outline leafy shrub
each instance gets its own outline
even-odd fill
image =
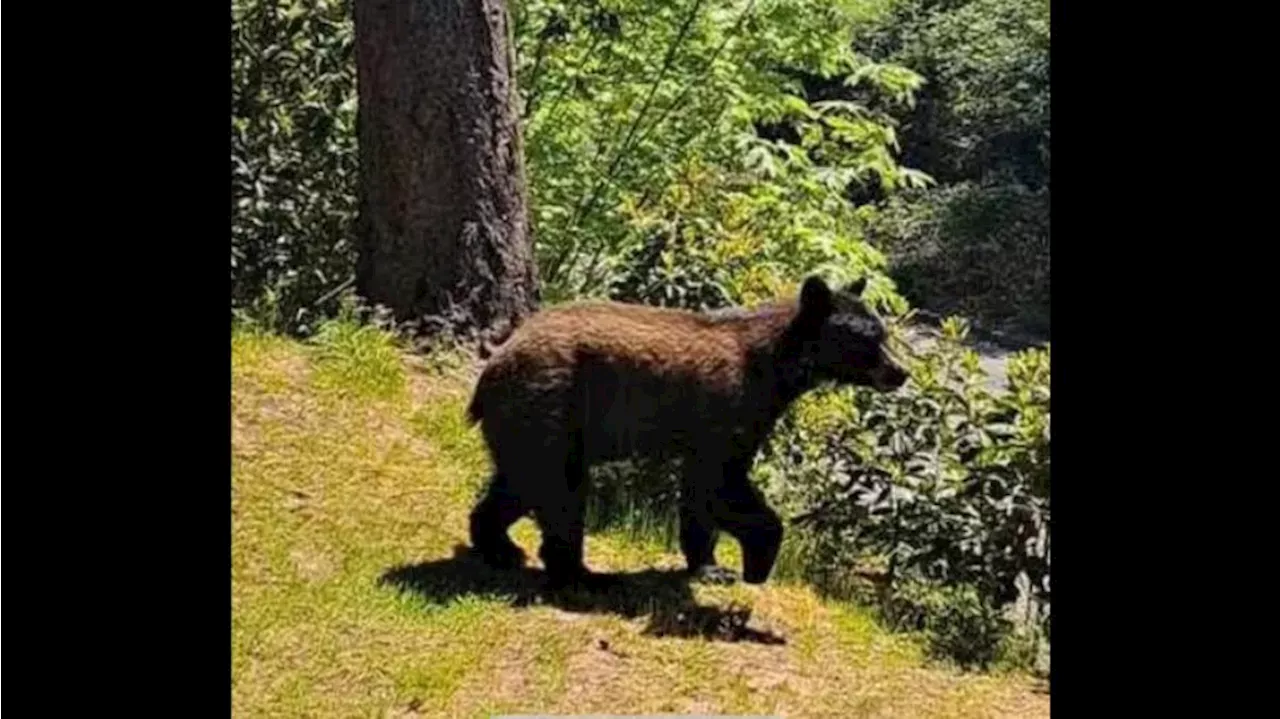
[[[943,185],[967,180],[984,184],[1020,184],[1036,191],[1049,183],[1050,67],[1049,0],[899,0],[886,14],[858,29],[854,47],[874,60],[904,65],[925,77],[918,101],[903,126],[904,161],[931,174]]]
[[[742,171],[734,173],[700,164],[690,164],[649,207],[623,209],[633,229],[649,238],[622,258],[609,289],[613,299],[699,309],[760,302],[797,290],[790,280],[815,271],[840,284],[862,276],[870,279],[866,297],[889,312],[904,312],[906,305],[885,273],[886,258],[862,238],[867,220],[843,196],[843,187],[851,181],[852,171],[816,166],[806,148],[751,138],[743,140]]]
[[[962,667],[988,668],[998,659],[1012,633],[1012,621],[971,585],[943,585],[918,582],[901,582],[893,591],[886,610],[892,626],[898,629],[924,632],[930,657],[954,661]]]
[[[232,176],[231,307],[274,329],[310,332],[319,320],[338,310],[337,293],[353,274],[355,257],[351,228],[356,214],[356,179],[358,171],[355,126],[357,104],[350,0],[232,0],[232,64],[231,171]]]
[[[1049,600],[1049,349],[1027,351],[1011,358],[1008,369],[1009,392],[997,395],[987,391],[976,353],[961,346],[967,327],[959,320],[947,320],[936,346],[912,360],[912,381],[892,395],[860,390],[829,393],[805,402],[785,418],[756,470],[776,500],[796,514],[803,548],[797,573],[834,594],[856,594],[857,579],[869,572],[883,584],[879,597],[891,617],[901,616],[904,605],[921,618],[916,627],[940,633],[942,645],[960,661],[985,661],[1007,632],[989,617],[1017,599],[1019,581],[1029,582],[1032,600],[1046,625]],[[936,616],[936,605],[899,590],[904,586],[938,587],[950,613]],[[951,626],[964,616],[977,624],[967,630]],[[983,642],[959,652],[955,641]]]
[[[980,318],[992,326],[1012,326],[1045,337],[1050,331],[1050,221],[1048,189],[1032,191],[1018,185],[982,186],[967,182],[889,199],[875,216],[868,235],[891,257],[892,273],[902,294],[914,305],[938,312]]]
[[[1050,33],[1048,0],[899,0],[884,14],[865,23],[856,34],[855,48],[877,61],[903,65],[923,75],[924,83],[910,112],[901,117],[902,162],[928,173],[940,183],[938,189],[891,198],[873,229],[874,242],[890,259],[891,273],[913,304],[944,313],[957,313],[993,324],[1010,324],[1041,337],[1049,334],[1050,94],[1049,61]],[[847,97],[878,107],[874,86],[849,90],[826,87],[824,96]]]
[[[924,178],[896,165],[892,116],[854,103],[810,104],[795,71],[876,86],[899,103],[908,103],[919,78],[905,69],[870,63],[850,51],[849,30],[853,21],[841,4],[818,0],[800,2],[708,0],[567,3],[539,0],[516,5],[519,82],[526,104],[526,141],[541,278],[550,301],[595,294],[658,304],[707,307],[775,293],[785,278],[824,264],[853,274],[883,274],[884,259],[864,243],[862,221],[843,195],[850,182],[876,182],[892,187],[920,184]],[[763,140],[756,133],[757,124],[788,127],[790,142]],[[891,295],[891,284],[881,279],[882,293]]]

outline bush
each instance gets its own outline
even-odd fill
[[[1018,599],[1020,581],[1030,584],[1030,600],[1046,628],[1049,599],[1049,349],[1029,350],[1011,358],[1008,370],[1009,392],[997,395],[987,391],[976,353],[961,344],[967,329],[961,321],[947,320],[937,346],[912,360],[912,381],[892,395],[858,389],[832,393],[805,402],[785,418],[757,469],[773,497],[795,514],[802,547],[795,572],[832,593],[857,596],[858,579],[870,575],[882,585],[877,597],[894,623],[900,621],[904,605],[921,618],[916,627],[946,636],[939,646],[954,649],[961,638],[984,644],[960,650],[955,659],[966,662],[987,658],[1007,633],[1006,626],[989,618]],[[946,612],[904,590],[903,586],[939,589]],[[951,626],[965,617],[976,624],[964,630]]]
[[[317,0],[307,3],[278,0],[232,0],[232,154],[231,302],[233,313],[247,314],[270,328],[308,334],[320,320],[338,311],[338,293],[354,274],[355,253],[351,231],[356,214],[356,179],[358,171],[355,122],[357,104],[350,0]]]
[[[1035,191],[1049,184],[1050,68],[1049,58],[1050,40],[1049,1],[1040,0],[901,0],[885,15],[858,31],[854,48],[877,61],[900,64],[921,74],[926,79],[912,112],[905,118],[902,134],[904,161],[929,173],[944,185],[968,180],[985,185],[1020,184]]]
[[[1007,646],[1012,635],[1012,622],[973,586],[916,582],[901,582],[895,587],[884,610],[890,625],[897,629],[923,632],[929,655],[936,659],[953,661],[963,668],[977,667],[985,669],[992,665]]]
[[[938,189],[890,199],[873,231],[874,242],[890,259],[891,272],[912,304],[943,313],[957,313],[992,324],[1009,324],[1042,338],[1049,335],[1050,100],[1049,56],[1050,34],[1048,0],[900,0],[883,15],[864,25],[857,34],[854,48],[877,61],[904,65],[924,76],[917,103],[901,119],[902,162],[928,173],[940,183]],[[874,88],[824,88],[825,96],[850,98],[876,107],[880,104]]]
[[[648,207],[625,208],[630,229],[646,240],[620,258],[608,288],[613,299],[695,309],[710,309],[732,304],[752,304],[797,291],[793,279],[816,271],[841,284],[864,276],[870,281],[865,296],[875,305],[894,314],[905,311],[906,304],[886,275],[886,257],[862,239],[867,227],[867,215],[856,210],[842,195],[849,177],[833,177],[819,183],[825,173],[840,174],[836,169],[816,167],[805,148],[755,139],[744,140],[743,169],[736,172],[691,162]]]
[[[891,188],[921,181],[918,175],[901,170],[893,158],[894,133],[892,116],[854,103],[810,104],[793,74],[798,69],[840,81],[854,77],[905,104],[919,81],[913,72],[872,64],[853,53],[848,41],[852,20],[839,3],[713,0],[567,3],[543,0],[515,5],[520,87],[526,101],[526,136],[540,274],[550,301],[604,294],[638,301],[694,307],[713,306],[776,290],[794,266],[837,265],[847,272],[862,272],[862,266],[848,267],[853,245],[865,245],[862,228],[842,194],[849,183],[876,180]],[[768,142],[756,136],[756,124],[787,126],[794,142]],[[871,253],[862,263],[883,274],[884,260]]]
[[[892,259],[892,273],[901,292],[914,306],[927,307],[936,312],[979,318],[995,327],[1012,326],[1042,337],[1050,333],[1050,218],[1048,189],[1033,191],[1017,185],[986,187],[967,182],[888,200],[876,216],[869,235]]]

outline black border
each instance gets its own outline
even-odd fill
[[[1224,501],[1213,514],[1214,481],[1232,481],[1194,453],[1213,453],[1232,415],[1207,407],[1237,373],[1223,347],[1223,317],[1217,316],[1209,263],[1241,248],[1210,224],[1231,208],[1216,206],[1210,185],[1227,170],[1207,166],[1221,158],[1193,137],[1215,102],[1192,65],[1215,58],[1206,15],[1124,4],[1092,7],[1058,2],[1052,9],[1053,126],[1059,194],[1050,219],[1054,236],[1052,298],[1056,407],[1055,571],[1053,617],[1054,710],[1062,716],[1127,715],[1217,714],[1235,702],[1228,692],[1196,701],[1217,673],[1236,663],[1218,647],[1207,646],[1228,628],[1210,595],[1228,595],[1219,538],[1234,536],[1218,526],[1237,503]]]
[[[154,704],[164,713],[230,713],[230,367],[227,252],[229,226],[230,3],[179,3],[159,7],[112,5],[10,7],[8,54],[9,223],[7,309],[9,348],[8,477],[9,661],[6,668],[11,701],[26,694],[54,710],[123,709],[126,714]]]

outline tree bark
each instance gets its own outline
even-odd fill
[[[454,331],[480,330],[518,322],[537,307],[539,296],[528,216],[522,141],[513,75],[515,67],[509,21],[503,0],[354,0],[359,103],[358,128],[361,173],[360,252],[356,289],[369,301],[389,307],[399,320],[444,319]]]

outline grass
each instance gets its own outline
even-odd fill
[[[1019,674],[975,675],[929,665],[912,639],[888,634],[858,607],[821,600],[804,585],[773,582],[761,588],[692,586],[679,579],[680,558],[661,544],[619,532],[589,535],[587,560],[596,570],[617,572],[617,589],[594,594],[542,592],[535,572],[493,573],[457,551],[466,541],[467,513],[489,468],[478,433],[462,420],[471,376],[467,363],[439,355],[427,362],[401,353],[383,333],[337,322],[308,345],[242,329],[232,336],[232,515],[232,700],[235,716],[486,716],[502,713],[704,713],[806,716],[1048,716],[1049,697]],[[515,540],[536,558],[538,531],[527,519],[513,529]],[[724,541],[721,561],[736,567],[738,547]]]

